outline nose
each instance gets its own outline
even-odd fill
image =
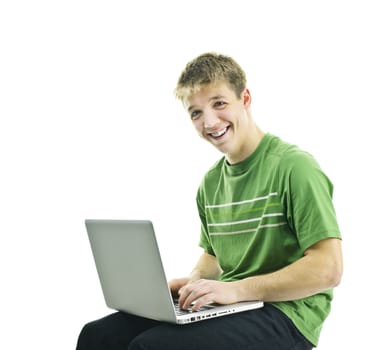
[[[218,124],[219,120],[219,119],[216,114],[211,111],[212,112],[205,112],[204,115],[204,128],[208,129],[212,129]]]

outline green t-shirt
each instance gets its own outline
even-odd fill
[[[216,257],[223,271],[220,281],[235,281],[251,276],[273,272],[286,266],[303,257],[304,251],[315,243],[323,239],[332,237],[341,238],[332,201],[333,186],[312,156],[295,146],[291,145],[272,135],[266,134],[253,154],[241,163],[230,165],[223,157],[204,176],[197,194],[197,203],[202,225],[201,229],[200,246],[207,252]],[[289,317],[303,335],[313,344],[317,345],[322,325],[329,312],[333,293],[332,289],[309,297],[292,301],[272,303]]]

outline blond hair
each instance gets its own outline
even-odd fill
[[[226,82],[239,98],[246,85],[246,76],[243,70],[235,60],[228,56],[211,52],[200,55],[188,63],[180,75],[175,91],[174,90],[176,98],[183,100],[189,95],[198,91],[203,85],[212,84],[218,82]]]

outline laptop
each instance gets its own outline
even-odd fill
[[[152,319],[178,324],[185,324],[258,308],[263,306],[263,301],[253,301],[227,305],[209,304],[197,311],[180,310],[175,303],[169,288],[162,262],[152,222],[148,220],[94,220],[86,219],[85,223],[95,263],[106,304],[109,308]]]

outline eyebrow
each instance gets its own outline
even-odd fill
[[[210,102],[214,100],[217,100],[222,98],[226,98],[222,95],[217,95],[212,97],[207,101]],[[188,111],[189,112],[196,107],[192,105],[187,109]]]

